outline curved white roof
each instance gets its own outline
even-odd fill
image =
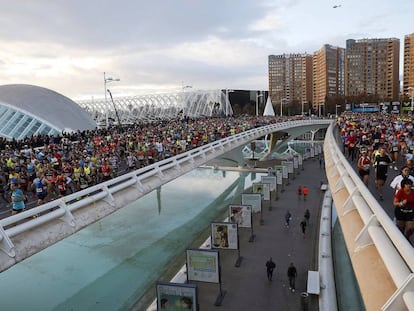
[[[0,86],[0,135],[10,138],[20,139],[33,134],[55,134],[69,130],[79,130],[94,129],[97,125],[88,114],[78,105],[68,98],[52,90],[37,86],[20,84]]]

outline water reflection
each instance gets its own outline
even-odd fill
[[[28,258],[23,262],[3,272],[0,287],[2,295],[2,307],[18,310],[30,309],[35,304],[39,310],[102,310],[102,305],[108,310],[127,310],[165,273],[166,269],[177,256],[184,254],[185,249],[215,220],[220,220],[230,203],[240,203],[240,195],[255,182],[260,181],[261,173],[253,176],[249,173],[208,169],[196,169],[157,189],[136,201],[69,237]],[[21,292],[25,292],[25,299],[18,299],[17,295]],[[48,299],[41,297],[54,297]]]

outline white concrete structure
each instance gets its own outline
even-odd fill
[[[96,128],[96,124],[85,111],[80,108],[77,104],[68,98],[49,89],[31,85],[16,84],[14,85],[6,85],[0,86],[0,135],[7,138],[21,139],[33,135],[41,134],[54,135],[59,134],[63,131],[85,130]]]
[[[174,118],[180,115],[184,115],[192,117],[223,115],[233,115],[233,111],[226,93],[221,90],[194,90],[189,91],[184,89],[182,91],[171,93],[165,93],[145,95],[129,97],[118,97],[114,94],[113,100],[122,123],[129,123],[143,121],[153,121]],[[98,122],[106,119],[107,113],[109,118],[116,120],[116,114],[112,103],[108,103],[105,99],[79,101],[78,104],[94,118]]]

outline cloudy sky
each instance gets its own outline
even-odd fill
[[[104,94],[103,71],[109,76],[122,80],[108,85],[114,96],[133,95],[161,90],[176,91],[181,89],[183,85],[191,85],[195,89],[268,89],[267,70],[268,55],[288,53],[312,53],[326,44],[345,47],[345,39],[380,38],[399,37],[402,51],[404,35],[414,33],[414,0],[242,0],[86,0],[0,0],[0,85],[17,83],[32,84],[52,89],[73,99],[103,98]],[[341,4],[337,9],[332,6]]]

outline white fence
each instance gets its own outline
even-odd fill
[[[374,197],[344,156],[337,143],[333,133],[333,126],[331,125],[327,132],[324,147],[324,155],[325,155],[328,177],[339,177],[338,181],[334,184],[329,183],[333,193],[337,192],[345,188],[350,195],[343,205],[345,213],[352,211],[356,209],[363,222],[364,226],[358,235],[355,241],[357,247],[355,253],[367,246],[371,245],[375,246],[384,264],[397,288],[397,290],[389,299],[386,304],[382,306],[381,310],[414,310],[414,285],[413,280],[414,276],[413,272],[414,266],[414,248],[402,234]]]

